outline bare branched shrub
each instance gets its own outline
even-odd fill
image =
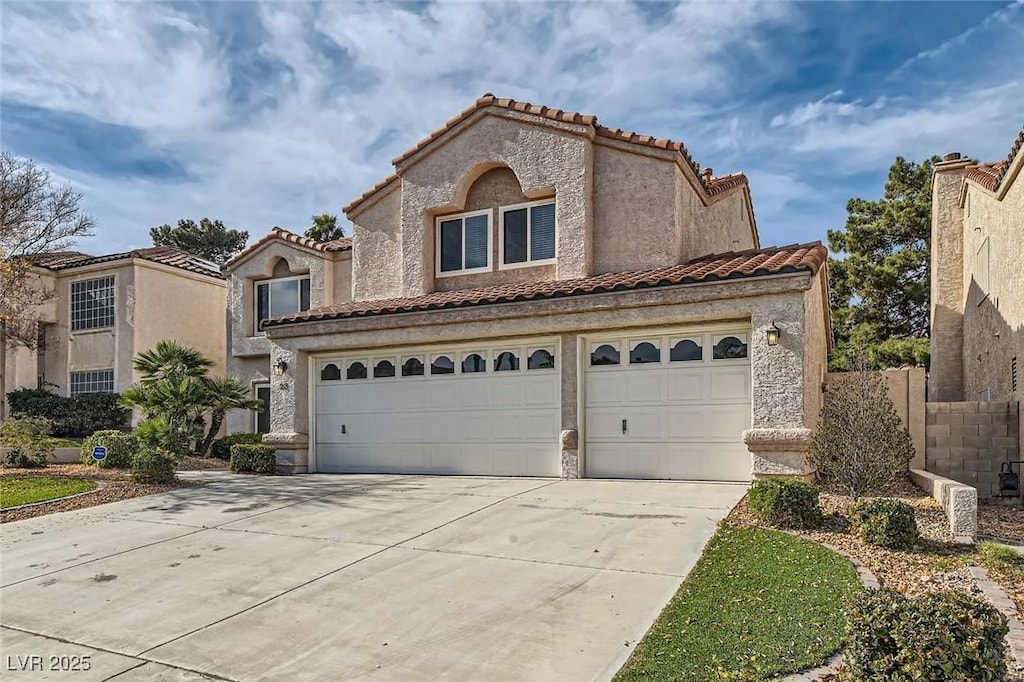
[[[830,383],[826,392],[817,429],[811,442],[809,460],[817,468],[819,477],[827,487],[857,499],[863,496],[885,494],[904,473],[914,454],[911,436],[903,424],[888,393],[884,378],[879,372],[856,371],[843,374]]]

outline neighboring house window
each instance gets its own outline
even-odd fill
[[[260,383],[254,385],[254,397],[263,402],[259,410],[254,411],[254,429],[256,433],[270,433],[270,383]]]
[[[71,282],[71,325],[72,331],[78,331],[105,328],[113,326],[115,321],[114,302],[114,276],[110,276],[95,279]]]
[[[978,288],[977,305],[981,305],[988,296],[990,284],[989,277],[989,240],[987,237],[982,243],[976,254],[975,262],[974,275],[975,284]]]
[[[489,258],[491,249],[490,233],[491,209],[476,212],[438,218],[435,240],[437,244],[436,252],[437,275],[461,274],[488,270],[490,266]]]
[[[114,393],[114,374],[113,370],[98,370],[94,371],[72,372],[70,376],[70,396],[74,397],[81,394],[92,393]]]
[[[255,283],[256,318],[255,331],[258,335],[262,333],[261,324],[267,319],[309,310],[310,306],[310,280],[308,276],[277,279]]]
[[[502,208],[500,212],[501,218],[501,264],[505,267],[513,267],[536,264],[554,260],[556,231],[555,226],[555,203],[549,200],[542,202],[537,202]]]

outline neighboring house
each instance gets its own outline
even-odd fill
[[[830,336],[825,249],[820,243],[777,248],[760,248],[746,177],[702,171],[681,143],[601,126],[596,117],[486,96],[394,161],[394,173],[344,208],[355,229],[343,256],[279,231],[230,264],[234,363],[269,373],[270,429],[264,441],[275,444],[281,471],[450,473],[459,474],[749,480],[752,475],[804,475],[807,440],[818,415]],[[248,321],[258,282],[310,272],[310,307],[263,322],[264,339]],[[351,266],[351,297],[328,288],[330,264],[336,276]]]
[[[976,164],[956,153],[946,155],[935,168],[933,188],[932,251],[931,356],[928,396],[929,402],[1005,402],[1024,402],[1024,217],[1024,130],[1020,131],[1006,159],[993,163]]]
[[[17,388],[44,386],[65,397],[87,392],[122,392],[137,379],[132,364],[137,353],[153,348],[159,340],[174,339],[198,349],[215,362],[213,373],[225,372],[225,282],[217,265],[172,247],[160,246],[95,257],[76,252],[47,253],[34,257],[32,272],[39,284],[55,292],[53,297],[41,306],[38,349],[10,348],[0,342],[0,390],[4,396],[2,416],[7,417],[6,393]]]
[[[261,322],[269,318],[351,301],[351,239],[343,239],[327,242],[320,242],[274,227],[271,232],[226,262],[224,268],[229,290],[228,351],[228,371],[251,387],[253,397],[263,400],[263,409],[255,413],[237,411],[228,415],[227,432],[252,431],[266,434],[270,429],[270,383],[273,376],[270,363],[271,345],[261,328]]]

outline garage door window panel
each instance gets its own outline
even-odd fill
[[[431,375],[440,375],[455,374],[455,364],[449,355],[440,355],[434,357],[431,363]]]
[[[395,366],[394,362],[388,359],[377,360],[374,366],[373,373],[373,378],[391,378],[395,377]]]
[[[733,360],[744,359],[748,357],[748,347],[745,335],[724,335],[714,337],[713,360]]]
[[[652,341],[642,341],[634,343],[630,352],[630,364],[640,364],[661,363],[661,353],[658,340]]]
[[[699,339],[688,339],[676,340],[671,348],[669,358],[670,362],[698,362],[703,360],[703,349]]]
[[[509,351],[504,351],[497,354],[494,361],[494,372],[514,371],[518,371],[520,367],[519,357],[515,352]]]
[[[366,361],[350,361],[346,371],[346,378],[350,380],[360,380],[368,378],[367,365]]]
[[[619,343],[604,343],[592,348],[590,362],[592,367],[619,365],[620,361]]]
[[[486,361],[483,355],[479,353],[470,353],[463,356],[461,367],[462,374],[479,373],[486,372]]]
[[[448,276],[490,270],[491,230],[491,210],[476,212],[438,218],[436,223],[437,237],[437,276]]]
[[[402,377],[411,377],[424,376],[425,372],[425,367],[423,362],[420,358],[412,357],[407,359],[403,362],[402,369]]]
[[[341,380],[341,369],[336,363],[328,363],[322,366],[320,374],[321,381],[336,381]]]
[[[528,359],[527,369],[532,370],[555,369],[555,364],[554,355],[550,349],[537,349],[532,351]]]

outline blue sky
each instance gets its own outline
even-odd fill
[[[684,141],[697,161],[721,174],[743,170],[749,177],[763,245],[824,239],[826,230],[844,225],[847,198],[879,196],[888,166],[897,154],[915,159],[956,150],[986,161],[1003,158],[1024,122],[1024,3],[646,3],[247,3],[63,3],[3,1],[0,5],[0,135],[3,149],[37,161],[85,194],[85,207],[97,220],[96,236],[79,244],[92,254],[148,245],[148,227],[183,218],[215,217],[258,238],[275,224],[302,232],[314,213],[335,211],[392,171],[390,160],[486,92],[596,115],[603,124]]]

